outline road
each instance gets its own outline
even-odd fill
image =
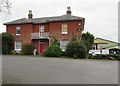
[[[113,61],[97,60],[73,59],[57,58],[37,56],[3,56],[2,59],[2,67],[3,83],[6,84],[117,84],[118,82],[118,61]]]

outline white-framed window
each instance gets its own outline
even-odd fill
[[[61,40],[60,43],[60,49],[61,47],[62,51],[65,51],[67,44],[68,46],[69,41],[67,40]]]
[[[21,50],[21,41],[15,41],[15,50]]]
[[[68,25],[66,24],[62,24],[62,34],[68,34]]]
[[[16,35],[20,35],[21,34],[20,31],[20,27],[16,27]]]
[[[40,28],[40,33],[43,32],[44,32],[44,25],[41,25]]]

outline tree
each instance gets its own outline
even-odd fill
[[[59,38],[57,36],[53,36],[51,42],[53,43],[51,44],[57,45],[55,44],[60,45],[59,42]]]
[[[11,7],[11,3],[10,0],[1,0],[0,3],[0,12],[6,12],[10,14]]]
[[[86,45],[87,51],[88,52],[90,52],[88,51],[92,49],[92,45],[94,42],[94,36],[88,32],[84,33],[82,35],[82,42]]]
[[[13,49],[13,36],[11,34],[7,33],[2,33],[2,54],[10,54],[10,53]]]

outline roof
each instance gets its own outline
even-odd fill
[[[100,47],[108,49],[111,49],[117,47],[115,46],[119,46],[119,43],[112,41],[101,38],[97,38],[94,40],[94,44],[99,44],[99,48]]]
[[[81,17],[71,15],[67,14],[65,14],[65,15],[53,17],[48,17],[38,18],[28,19],[24,18],[16,20],[9,22],[4,23],[4,25],[9,25],[22,24],[31,24],[29,23],[35,24],[39,24],[52,22],[61,21],[72,21],[83,20],[84,22],[85,19]]]
[[[100,41],[94,40],[94,44],[108,44],[108,42],[104,41]]]
[[[100,42],[106,42],[107,43],[109,42],[117,44],[119,43],[113,41],[101,38],[96,38],[95,41],[98,39],[102,41]]]

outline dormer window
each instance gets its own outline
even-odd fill
[[[20,35],[20,27],[16,27],[16,35]]]
[[[66,24],[62,24],[62,34],[68,34],[68,25]]]

